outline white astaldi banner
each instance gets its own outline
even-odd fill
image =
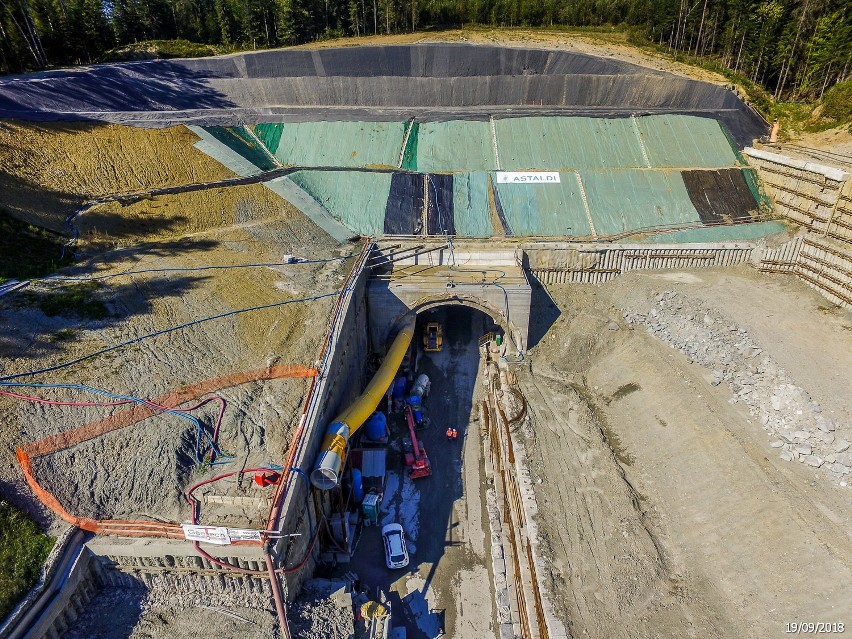
[[[539,184],[560,183],[560,174],[557,172],[549,172],[538,171],[534,172],[497,172],[497,183],[520,184]]]
[[[186,540],[188,540],[220,545],[229,545],[231,542],[227,527],[206,526],[186,524],[182,524]]]
[[[261,531],[257,530],[241,529],[235,529],[219,526],[206,526],[187,524],[182,524],[186,540],[195,541],[219,545],[227,545],[241,541],[261,541]]]
[[[241,541],[261,541],[261,530],[234,529],[228,528],[228,534],[232,542]]]

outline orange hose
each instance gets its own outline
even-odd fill
[[[32,458],[60,450],[128,426],[160,412],[155,409],[142,405],[49,437],[16,448],[16,454],[26,481],[37,498],[49,509],[64,520],[84,530],[94,533],[130,537],[161,537],[184,539],[183,529],[179,525],[154,521],[110,520],[99,520],[76,516],[68,512],[54,495],[38,483],[33,474]],[[249,382],[283,378],[311,378],[317,375],[317,370],[299,365],[283,365],[252,371],[244,371],[188,385],[156,399],[151,402],[172,409],[205,394]],[[259,542],[235,542],[240,545],[259,545]]]

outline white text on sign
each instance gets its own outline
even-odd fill
[[[497,172],[497,182],[502,183],[517,184],[560,183],[560,174],[557,172],[539,172]]]

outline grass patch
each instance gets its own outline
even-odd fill
[[[104,54],[102,61],[107,62],[115,62],[177,58],[194,58],[211,56],[227,52],[220,47],[215,47],[211,45],[195,43],[177,38],[176,40],[150,40],[129,44],[109,51]]]
[[[66,255],[65,259],[60,259],[64,242],[62,238],[44,229],[19,220],[0,210],[0,283],[9,279],[26,279],[45,276],[72,262],[71,255]]]
[[[15,606],[18,602],[38,580],[43,565],[55,541],[43,534],[35,522],[22,512],[0,498],[0,563],[4,568],[0,575],[0,619],[4,618]]]
[[[827,128],[831,128],[848,123],[850,132],[852,132],[852,79],[847,81],[837,84],[824,94],[822,101],[822,109],[819,115],[821,119],[826,120]]]
[[[76,336],[76,331],[73,329],[62,329],[50,335],[49,340],[54,343],[69,341],[73,340]]]
[[[613,393],[612,398],[614,400],[618,400],[623,398],[641,389],[641,385],[632,382],[621,386]]]
[[[28,303],[35,305],[47,316],[76,317],[86,319],[99,320],[109,317],[109,312],[106,305],[95,296],[101,285],[95,282],[86,282],[51,291],[25,291],[17,297]]]

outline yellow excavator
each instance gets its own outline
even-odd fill
[[[423,342],[424,350],[427,352],[440,352],[442,348],[443,337],[441,324],[436,322],[430,322],[424,327]]]

